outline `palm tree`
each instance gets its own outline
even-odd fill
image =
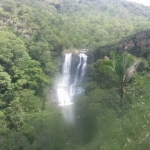
[[[142,67],[147,67],[148,64],[147,63],[145,60],[136,58],[136,57],[126,52],[124,52],[120,55],[118,55],[114,52],[111,52],[110,55],[111,60],[107,57],[101,62],[100,69],[101,70],[110,74],[114,79],[117,83],[118,91],[119,91],[118,93],[120,97],[120,107],[122,119],[121,127],[123,131],[123,115],[124,117],[123,108],[124,104],[123,97],[124,93],[126,93],[125,89],[124,87],[127,82],[132,78],[135,73],[136,70],[140,63],[142,64]]]
[[[125,92],[126,92],[124,87],[125,83],[129,81],[133,76],[137,68],[141,61],[141,59],[138,59],[134,56],[126,52],[124,52],[120,55],[118,55],[114,52],[112,52],[111,51],[110,56],[113,59],[108,59],[108,58],[103,60],[101,64],[100,69],[101,70],[110,74],[112,74],[111,75],[117,83],[117,84],[119,91],[120,98],[122,99]]]

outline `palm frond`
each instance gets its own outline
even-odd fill
[[[131,66],[137,59],[136,57],[128,53],[127,52],[125,63],[125,70]]]
[[[106,65],[107,66],[111,66],[109,67],[114,68],[114,62],[112,60],[108,60],[106,59],[102,61],[100,66],[100,70],[104,71]]]
[[[101,63],[100,67],[100,71],[102,71],[109,74],[116,75],[116,73],[114,67],[114,62],[111,60],[103,60]]]
[[[137,59],[129,68],[128,67],[124,76],[124,80],[123,78],[124,82],[128,82],[134,75],[137,69],[137,68],[141,62],[141,59]]]
[[[114,60],[115,58],[116,60],[117,54],[115,51],[110,51],[110,58]]]

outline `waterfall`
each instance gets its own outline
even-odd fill
[[[82,55],[79,54],[79,59],[80,57],[79,63],[76,70],[76,75],[75,76],[74,83],[72,84],[76,85],[77,82],[79,77],[79,73],[82,63]]]
[[[83,59],[83,63],[81,71],[81,75],[80,80],[82,81],[84,77],[86,69],[87,63],[87,56],[84,54],[80,54]]]
[[[70,94],[69,88],[70,74],[71,62],[72,58],[72,54],[70,53],[68,54],[67,52],[65,55],[65,58],[62,69],[63,69],[62,74],[62,76],[57,86],[57,93],[59,102],[57,102],[61,105],[70,105],[72,103],[70,97],[69,92]]]
[[[87,56],[86,55],[81,53],[80,55],[79,53],[79,56],[80,60],[76,70],[76,74],[74,83],[76,86],[78,80],[79,81],[81,82],[82,81],[85,74],[85,72],[87,64]],[[81,72],[80,74],[78,73]]]
[[[70,52],[68,55],[68,52],[65,56],[65,60],[63,66],[63,73],[62,82],[64,86],[68,86],[69,85],[70,75],[71,62],[72,58],[72,54]]]
[[[65,56],[65,58],[62,69],[62,75],[60,80],[57,86],[57,90],[58,100],[59,105],[63,105],[63,106],[72,104],[73,103],[72,101],[74,96],[80,94],[84,92],[84,89],[80,86],[77,85],[80,83],[81,83],[84,77],[86,69],[87,63],[87,57],[84,53],[80,53],[78,56],[79,58],[79,62],[77,66],[75,71],[75,75],[74,80],[72,84],[70,82],[71,73],[70,72],[71,69],[72,55],[71,53],[66,53]]]
[[[80,53],[79,55],[80,61],[79,59],[79,63],[77,67],[75,77],[74,82],[70,87],[71,98],[73,99],[73,96],[78,95],[84,92],[84,90],[81,86],[77,86],[78,83],[81,83],[84,77],[86,69],[87,63],[87,57],[84,53]]]

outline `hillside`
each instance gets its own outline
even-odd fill
[[[48,44],[49,50],[54,51],[60,51],[61,52],[63,48],[80,48],[85,47],[93,49],[102,46],[112,43],[114,43],[129,35],[141,30],[145,30],[150,28],[149,21],[150,23],[150,8],[142,5],[130,3],[125,1],[111,0],[96,0],[92,1],[88,0],[64,0],[60,1],[52,0],[42,0],[28,1],[30,0],[22,1],[12,0],[9,0],[1,2],[1,26],[7,25],[18,35],[22,35],[30,41],[32,38],[32,41],[39,41],[44,38],[45,40],[45,44]]]
[[[149,125],[150,119],[149,104],[149,70],[148,63],[150,64],[149,50],[150,42],[150,7],[146,7],[142,5],[127,2],[124,0],[1,0],[0,3],[0,150],[52,150],[98,150],[96,149],[108,150],[112,149],[119,150],[121,149],[126,150],[130,149],[137,150],[141,145],[141,150],[149,148]],[[62,53],[84,48],[89,49],[89,52],[92,64],[88,66],[86,75],[83,85],[85,89],[85,96],[84,94],[76,98],[75,107],[70,114],[75,116],[77,122],[71,126],[66,123],[58,106],[54,104],[52,95],[56,94],[53,89],[57,75],[59,76],[60,57]],[[112,50],[120,52],[127,50],[138,56],[147,58],[140,69],[145,65],[147,68],[127,84],[122,86],[122,96],[125,101],[120,105],[120,101],[118,83],[114,80],[116,76],[112,76],[100,70],[100,66],[103,60],[98,58],[102,58]],[[130,56],[136,60],[136,57],[125,53],[122,57],[118,54],[113,53],[117,61],[111,59],[107,61],[110,65],[125,59],[124,56]],[[78,59],[75,65],[79,63],[81,68],[83,59]],[[124,118],[124,130],[120,123]],[[75,69],[70,69],[75,76]],[[137,99],[140,106],[140,112],[138,108]],[[123,93],[127,88],[127,94]],[[145,106],[147,109],[147,115],[145,112]],[[127,66],[132,68],[131,64]],[[69,58],[73,58],[71,54]],[[120,75],[123,79],[123,74]],[[119,114],[124,111],[124,114]],[[145,59],[141,58],[141,61]]]
[[[127,51],[132,54],[136,56],[141,57],[148,58],[150,53],[149,48],[150,50],[150,30],[144,30],[146,31],[142,31],[138,32],[135,34],[128,36],[122,40],[113,44],[109,44],[105,46],[101,46],[94,50],[93,55],[94,56],[93,58],[95,61],[100,58],[104,58],[107,55],[109,55],[110,51],[115,50],[118,52],[116,53],[121,53],[125,51]]]

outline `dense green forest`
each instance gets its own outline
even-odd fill
[[[53,91],[53,86],[55,82],[55,77],[59,74],[60,58],[63,51],[72,51],[76,49],[87,48],[93,52],[102,50],[98,47],[104,47],[108,45],[114,44],[138,32],[150,29],[150,8],[136,3],[130,3],[124,0],[1,0],[0,3],[0,150],[148,150],[150,146],[150,104],[149,100],[150,96],[150,58],[147,54],[145,58],[138,58],[127,53],[116,54],[114,47],[110,48],[109,60],[105,59],[93,58],[95,61],[88,65],[86,78],[83,84],[85,90],[85,94],[75,98],[75,109],[76,123],[71,126],[64,122],[60,109],[53,102],[53,98],[50,96]],[[140,64],[134,77],[130,78],[126,71],[136,62],[140,60]],[[148,52],[149,47],[139,49]]]

